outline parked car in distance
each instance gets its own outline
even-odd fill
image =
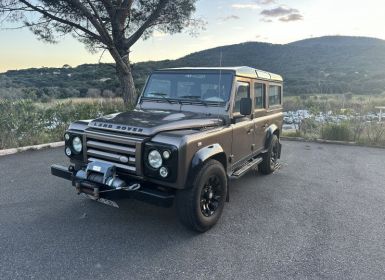
[[[283,120],[282,106],[283,98],[283,79],[279,75],[247,67],[231,67],[227,68],[182,68],[158,70],[151,74],[138,101],[135,110],[111,115],[88,121],[78,121],[71,124],[65,135],[65,153],[72,163],[68,168],[58,165],[52,165],[51,174],[71,181],[79,194],[84,194],[94,200],[117,207],[117,200],[129,197],[143,200],[163,206],[171,206],[175,201],[177,213],[182,223],[188,227],[199,232],[206,231],[216,224],[221,215],[226,201],[229,201],[229,187],[232,180],[242,177],[247,171],[257,168],[262,174],[270,174],[276,169],[281,153],[280,138]]]

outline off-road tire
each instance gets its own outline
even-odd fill
[[[215,160],[209,160],[201,168],[191,185],[187,188],[176,193],[176,209],[180,222],[190,229],[199,232],[205,232],[215,225],[219,219],[223,211],[227,193],[227,178],[226,173],[222,164]],[[215,198],[210,205],[208,192],[209,185],[216,186],[216,183],[209,183],[212,182],[218,182],[219,184],[216,188],[215,194],[216,199],[219,195],[218,204],[216,204]],[[208,216],[211,212],[210,206],[218,205],[212,215]],[[213,192],[211,192],[211,197],[214,197]]]
[[[269,145],[267,152],[263,154],[263,160],[259,166],[259,171],[263,174],[270,174],[276,170],[277,166],[278,155],[279,145],[279,141],[278,136],[274,134],[271,139]]]

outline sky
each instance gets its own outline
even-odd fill
[[[283,44],[307,38],[331,35],[365,36],[385,39],[385,3],[381,0],[369,0],[363,1],[349,0],[217,0],[198,0],[196,12],[193,16],[206,22],[204,30],[200,30],[196,36],[191,36],[189,32],[173,35],[169,35],[156,32],[153,37],[145,41],[141,40],[132,48],[131,58],[133,62],[179,58],[190,53],[218,46],[240,43],[247,41],[256,41]],[[9,30],[2,28],[0,32],[0,73],[9,70],[36,67],[60,67],[66,64],[73,66],[85,63],[98,63],[101,54],[90,54],[80,42],[70,36],[63,37],[58,44],[48,44],[37,40],[29,30]],[[107,54],[103,55],[101,62],[112,62],[112,58]]]

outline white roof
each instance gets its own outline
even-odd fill
[[[170,68],[158,70],[159,71],[215,71],[230,71],[235,72],[236,75],[246,77],[258,79],[277,81],[282,82],[283,80],[282,76],[280,75],[265,71],[245,66],[238,66],[236,67],[188,67],[174,68]]]

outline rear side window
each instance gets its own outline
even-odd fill
[[[236,91],[234,107],[233,112],[236,113],[240,113],[240,103],[242,98],[246,98],[250,97],[250,84],[245,82],[237,82],[237,91]]]
[[[255,107],[255,109],[260,109],[264,108],[264,104],[265,104],[264,100],[266,85],[261,83],[254,83]]]
[[[273,85],[272,84],[269,88],[269,107],[277,105],[281,105],[281,86]]]

